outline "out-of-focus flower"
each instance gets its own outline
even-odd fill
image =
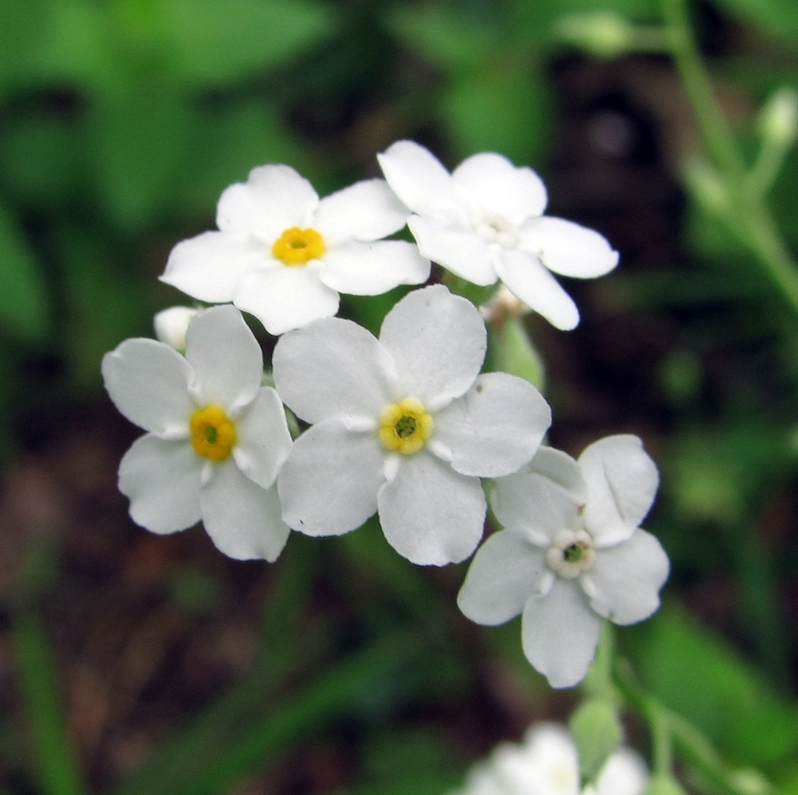
[[[522,641],[525,654],[533,666],[547,677],[553,687],[572,687],[583,678],[594,655],[603,617],[622,625],[638,622],[652,614],[659,605],[659,591],[668,576],[669,560],[656,538],[638,526],[650,509],[659,483],[656,465],[644,451],[640,439],[630,435],[609,436],[587,447],[577,462],[561,451],[542,447],[532,461],[517,473],[496,481],[491,504],[504,530],[491,535],[477,552],[457,600],[463,613],[475,622],[488,625],[501,624],[522,612]]]
[[[199,310],[184,306],[175,306],[163,310],[157,313],[154,318],[154,328],[157,339],[181,352],[185,350],[186,344],[186,334],[189,325]]]
[[[163,535],[187,528],[201,520],[218,549],[233,558],[276,560],[290,532],[282,517],[275,479],[292,446],[283,407],[274,389],[260,386],[263,366],[260,347],[237,309],[229,305],[202,311],[188,326],[185,357],[165,343],[143,338],[127,340],[103,358],[102,370],[106,389],[122,415],[149,432],[135,442],[120,462],[119,488],[130,500],[130,514],[138,524]]]
[[[298,417],[314,425],[299,437],[278,479],[285,520],[292,528],[312,536],[337,535],[354,530],[377,511],[387,540],[403,556],[416,563],[439,565],[460,561],[470,555],[481,538],[486,507],[479,477],[496,477],[514,472],[533,457],[550,423],[550,409],[537,389],[521,379],[501,372],[479,375],[486,349],[486,328],[474,305],[439,285],[412,292],[395,305],[383,322],[379,340],[353,322],[335,318],[324,319],[285,335],[278,341],[273,358],[275,383],[280,396]]]

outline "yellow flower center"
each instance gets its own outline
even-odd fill
[[[197,454],[215,461],[222,461],[227,458],[236,442],[236,428],[234,423],[220,406],[211,405],[196,411],[192,414],[189,425],[190,429],[192,446]]]
[[[322,235],[316,230],[311,228],[301,229],[297,227],[291,227],[283,232],[281,236],[274,244],[272,248],[272,255],[289,267],[304,265],[310,260],[317,259],[323,255],[326,249]]]
[[[434,424],[432,416],[426,411],[422,402],[416,398],[410,397],[397,403],[386,406],[380,417],[379,437],[381,442],[386,449],[408,455],[419,451],[432,433]]]

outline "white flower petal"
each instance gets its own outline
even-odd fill
[[[578,461],[588,487],[588,498],[584,513],[585,526],[594,537],[598,546],[629,537],[646,516],[653,502],[659,483],[659,478],[656,465],[643,449],[642,441],[634,435],[616,435],[603,438],[587,447],[580,456]]]
[[[643,795],[648,785],[650,777],[645,763],[638,753],[628,748],[622,747],[612,754],[602,769],[596,781],[596,792],[600,795]]]
[[[192,526],[200,520],[200,475],[205,459],[195,454],[189,441],[168,441],[148,434],[135,441],[121,461],[119,472],[119,490],[130,499],[130,515],[136,523],[156,533],[167,534]]]
[[[553,481],[533,471],[528,466],[516,473],[496,480],[491,497],[491,505],[498,521],[505,527],[524,532],[534,542],[546,546],[560,529],[579,529],[579,503],[574,499],[572,494]]]
[[[195,372],[191,388],[193,394],[200,403],[206,405],[214,404],[228,410],[246,405],[254,399],[260,387],[263,369],[263,360],[261,348],[239,312],[232,304],[203,310],[190,324],[186,336],[186,359]]]
[[[174,306],[158,312],[155,316],[153,324],[156,337],[160,342],[164,342],[180,352],[185,351],[187,327],[200,310],[186,306]]]
[[[378,154],[377,158],[389,185],[403,203],[415,213],[437,217],[448,216],[462,212],[462,203],[450,174],[438,160],[428,150],[412,141],[402,140],[393,144],[383,153]]]
[[[379,490],[378,500],[380,521],[387,541],[400,555],[419,565],[443,565],[462,561],[472,553],[482,537],[486,507],[484,495],[478,479],[466,477],[455,472],[446,464],[423,450],[402,460],[395,478]]]
[[[408,219],[408,225],[423,256],[439,264],[453,273],[473,283],[483,286],[493,284],[498,280],[493,262],[494,256],[491,247],[469,228],[465,228],[424,216],[414,215]]]
[[[465,616],[476,623],[484,625],[496,625],[504,623],[523,611],[525,603],[536,590],[546,570],[544,552],[530,544],[521,534],[505,530],[492,534],[478,549],[471,563],[457,599],[458,606]]]
[[[467,191],[476,205],[516,225],[528,218],[542,215],[547,203],[547,194],[543,182],[533,170],[527,167],[516,167],[506,158],[496,153],[479,153],[468,158],[455,169],[452,175],[456,183]]]
[[[487,336],[484,324],[477,309],[466,299],[453,295],[441,284],[411,292],[395,305],[384,319],[380,334],[380,341],[394,357],[401,384],[408,396],[416,397],[426,404],[435,401],[439,404],[464,394],[477,378],[486,352]]]
[[[127,419],[148,431],[160,435],[188,434],[188,423],[190,415],[194,408],[188,389],[192,375],[191,368],[183,357],[167,344],[148,339],[141,338],[123,341],[113,352],[105,354],[102,361],[102,373],[106,389],[117,408]]]
[[[536,388],[523,379],[504,373],[491,373],[480,375],[470,390],[435,417],[435,435],[452,451],[451,466],[462,474],[483,477],[498,477],[514,473],[534,455],[551,423],[551,411],[544,398]]]
[[[171,250],[164,273],[159,279],[200,300],[215,303],[232,302],[237,286],[242,279],[266,261],[268,253],[261,243],[249,238],[241,238],[225,232],[210,231],[179,243]]]
[[[525,655],[535,669],[547,677],[551,686],[555,688],[571,687],[579,683],[584,677],[594,656],[600,633],[602,620],[589,606],[586,598],[576,583],[558,578],[546,597],[531,597],[527,602],[522,617],[522,642]]]
[[[219,200],[216,221],[220,230],[241,235],[253,235],[270,246],[286,229],[296,226],[303,228],[308,227],[319,202],[318,196],[309,181],[301,176],[291,167],[284,165],[263,165],[251,170],[247,183],[236,183],[225,190]]]
[[[342,420],[330,419],[315,425],[303,433],[295,442],[291,454],[278,475],[278,489],[283,507],[283,518],[290,527],[310,536],[340,535],[358,527],[377,511],[377,490],[384,481],[383,468],[383,453],[375,433],[353,433],[347,430]]]
[[[384,180],[373,179],[359,182],[322,199],[315,215],[314,226],[322,235],[327,246],[334,246],[349,240],[372,241],[380,239],[396,232],[405,226],[410,211],[397,197]]]
[[[269,387],[261,387],[253,402],[236,421],[237,441],[233,451],[236,463],[246,476],[264,489],[269,488],[274,482],[281,467],[290,453],[292,443],[282,403],[275,390]]]
[[[389,354],[373,335],[353,322],[337,318],[327,318],[286,334],[278,340],[273,356],[273,365],[275,384],[281,399],[302,419],[311,423],[338,416],[355,418],[366,417],[376,421],[383,409],[393,398],[389,382],[395,379],[395,366]]]
[[[562,451],[546,446],[539,449],[529,466],[529,471],[547,478],[563,488],[570,493],[578,504],[583,505],[587,498],[587,487],[578,463],[570,456]]]
[[[301,327],[317,319],[332,316],[337,312],[339,304],[338,293],[321,283],[315,271],[309,265],[292,267],[281,265],[267,271],[250,273],[240,284],[234,297],[236,306],[255,315],[271,335],[279,335],[289,330]]]
[[[212,477],[203,487],[200,494],[203,521],[206,530],[218,549],[230,557],[238,560],[263,559],[272,562],[278,557],[287,540],[291,529],[282,521],[280,503],[275,485],[268,489],[263,489],[240,471],[232,459],[215,465]]]
[[[499,277],[514,295],[548,320],[552,325],[562,330],[571,330],[579,323],[579,314],[574,302],[556,280],[535,256],[521,251],[504,249],[495,260],[495,268]]]
[[[369,243],[363,242],[353,242],[330,249],[325,253],[319,272],[319,279],[329,287],[339,292],[357,295],[376,295],[381,294],[401,284],[420,284],[429,277],[430,262],[421,256],[416,246],[405,241],[378,241]]]
[[[593,278],[606,274],[615,268],[619,259],[619,255],[602,235],[595,231],[564,219],[552,217],[542,217],[527,222],[521,230],[519,248],[537,256],[548,269],[563,276],[582,278]]]
[[[624,625],[638,622],[650,616],[659,606],[658,592],[667,579],[669,571],[669,561],[657,538],[643,530],[636,530],[629,539],[615,546],[597,551],[594,564],[588,573],[594,592],[591,599],[591,605],[599,614],[618,624]]]

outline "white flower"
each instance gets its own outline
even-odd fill
[[[518,168],[498,153],[481,153],[468,158],[450,174],[428,150],[411,141],[398,141],[378,157],[387,182],[403,202],[414,212],[408,223],[422,254],[463,278],[478,285],[491,285],[499,279],[522,301],[560,329],[572,329],[578,324],[579,314],[575,304],[550,273],[579,278],[592,278],[606,274],[616,266],[619,257],[601,234],[566,220],[542,215],[548,202],[545,187],[535,172],[526,166]]]
[[[497,480],[491,502],[498,521],[507,528],[490,536],[475,555],[457,600],[463,613],[475,622],[488,625],[501,624],[522,612],[522,638],[524,651],[531,664],[548,678],[553,687],[572,687],[584,677],[595,652],[603,617],[623,626],[643,620],[659,607],[658,592],[667,578],[670,563],[658,540],[638,526],[650,509],[658,486],[658,471],[636,436],[609,436],[587,447],[577,462],[561,451],[542,447],[532,461],[517,473]]]
[[[154,330],[158,340],[169,345],[179,351],[184,351],[186,346],[186,335],[189,324],[197,314],[197,309],[184,306],[174,306],[158,312],[154,318]]]
[[[486,349],[486,329],[475,306],[439,285],[412,292],[394,306],[383,322],[379,340],[353,322],[336,318],[324,319],[283,336],[278,342],[273,357],[275,385],[284,402],[303,420],[315,424],[299,438],[277,481],[286,521],[292,528],[312,536],[339,535],[358,527],[377,511],[388,542],[402,555],[415,563],[440,565],[465,559],[474,550],[482,534],[486,505],[479,478],[510,474],[532,458],[550,422],[550,409],[538,391],[527,382],[503,373],[479,375]]]
[[[362,181],[320,200],[310,183],[293,169],[283,165],[264,165],[251,170],[247,183],[237,183],[225,189],[219,201],[216,220],[220,231],[211,231],[182,242],[172,249],[162,280],[203,301],[214,303],[232,302],[241,309],[253,313],[271,334],[276,335],[338,312],[340,292],[361,295],[377,295],[402,284],[424,283],[429,274],[429,262],[420,256],[416,247],[408,242],[379,240],[403,228],[409,213],[381,179]]]
[[[496,747],[488,759],[476,765],[469,774],[464,788],[452,795],[579,795],[579,767],[576,749],[569,733],[563,726],[551,723],[544,723],[530,727],[520,744],[502,743]],[[639,755],[627,748],[621,748],[610,757],[598,777],[595,786],[587,786],[582,795],[642,795],[648,783],[648,770]]]
[[[202,519],[209,535],[221,552],[238,559],[259,558],[274,561],[285,544],[290,530],[282,520],[275,479],[292,446],[281,402],[273,388],[261,387],[262,357],[260,347],[238,311],[232,305],[203,310],[188,327],[185,358],[167,344],[149,339],[128,339],[103,358],[102,370],[106,388],[121,414],[149,432],[135,442],[120,462],[119,488],[130,500],[130,515],[139,524],[155,533],[168,534],[191,526]]]

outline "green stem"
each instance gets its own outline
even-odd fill
[[[70,741],[66,733],[57,685],[58,678],[55,664],[43,621],[36,607],[24,606],[11,611],[12,631],[20,688],[31,723],[35,755],[42,790],[49,795],[82,795],[85,790],[78,773],[78,766],[72,754]]]

